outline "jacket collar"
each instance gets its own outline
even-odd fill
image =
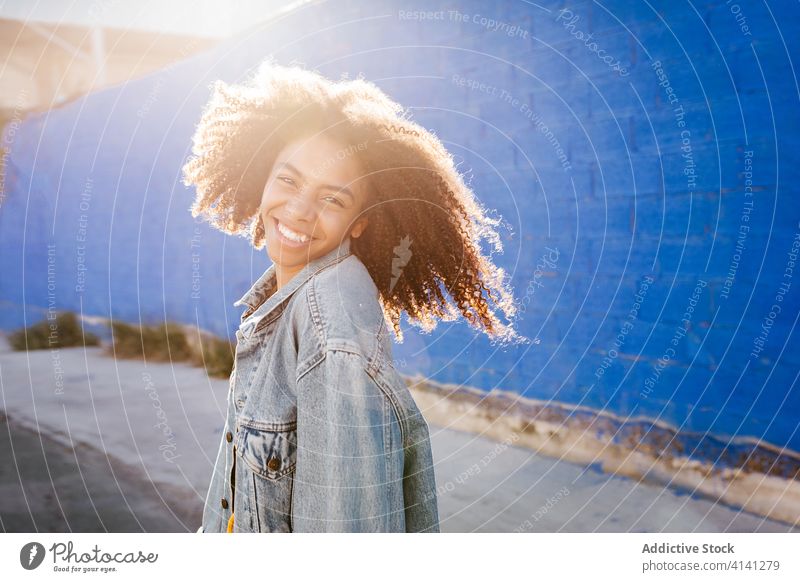
[[[249,332],[243,332],[247,336],[261,320],[272,312],[315,274],[327,267],[342,260],[351,254],[350,245],[350,236],[347,236],[340,245],[334,248],[327,253],[310,261],[303,268],[278,290],[273,292],[277,285],[276,278],[276,264],[272,264],[240,299],[234,302],[234,306],[246,305],[252,310],[259,306],[247,319],[253,324],[247,326]]]

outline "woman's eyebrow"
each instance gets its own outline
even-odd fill
[[[277,165],[277,169],[279,170],[283,168],[287,169],[301,178],[304,178],[304,174],[298,170],[298,169],[288,162],[282,162]]]
[[[355,197],[353,193],[350,189],[343,186],[339,186],[328,184],[323,184],[322,187],[332,189],[338,192],[349,195],[353,201]],[[282,162],[278,164],[278,168],[285,168],[289,170],[300,177],[300,178],[304,178],[304,175],[298,169],[288,162]]]

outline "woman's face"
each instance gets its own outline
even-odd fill
[[[359,237],[367,224],[367,218],[360,215],[368,195],[366,181],[356,155],[358,147],[341,143],[322,134],[299,138],[287,144],[277,157],[264,189],[259,211],[265,228],[267,252],[278,269],[278,284],[282,285],[309,262],[335,248],[348,236]]]

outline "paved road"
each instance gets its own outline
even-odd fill
[[[581,531],[790,531],[788,526],[670,491],[535,455],[519,447],[497,447],[497,443],[465,433],[432,427],[437,466],[442,532]],[[152,484],[134,469],[84,444],[72,448],[18,425],[0,413],[0,528],[6,532],[192,532],[201,521],[202,504],[189,489]]]
[[[0,342],[0,528],[10,532],[195,532],[201,523],[201,511],[221,433],[228,382],[209,378],[201,369],[184,364],[145,363],[134,360],[115,360],[102,354],[100,348],[72,348],[51,352],[14,353]],[[443,532],[576,531],[724,532],[789,531],[789,526],[682,493],[538,455],[528,449],[502,444],[481,436],[430,425],[439,494],[441,528]],[[174,455],[165,457],[165,446],[174,447]],[[36,427],[55,438],[40,437]],[[162,425],[171,429],[166,438]]]
[[[160,483],[156,488],[138,472],[99,451],[83,445],[72,448],[16,424],[0,412],[0,530],[8,532],[178,532],[200,523],[202,507],[194,503],[186,504],[186,491],[172,490]]]

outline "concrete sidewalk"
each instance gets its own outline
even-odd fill
[[[227,381],[211,379],[200,369],[184,364],[147,364],[134,360],[113,360],[96,347],[13,353],[0,336],[0,407],[9,418],[0,422],[0,523],[4,531],[111,531],[194,532],[199,527],[202,506],[222,428]],[[671,490],[607,474],[556,459],[545,458],[523,448],[431,424],[442,532],[570,531],[709,532],[792,531],[792,527]]]

